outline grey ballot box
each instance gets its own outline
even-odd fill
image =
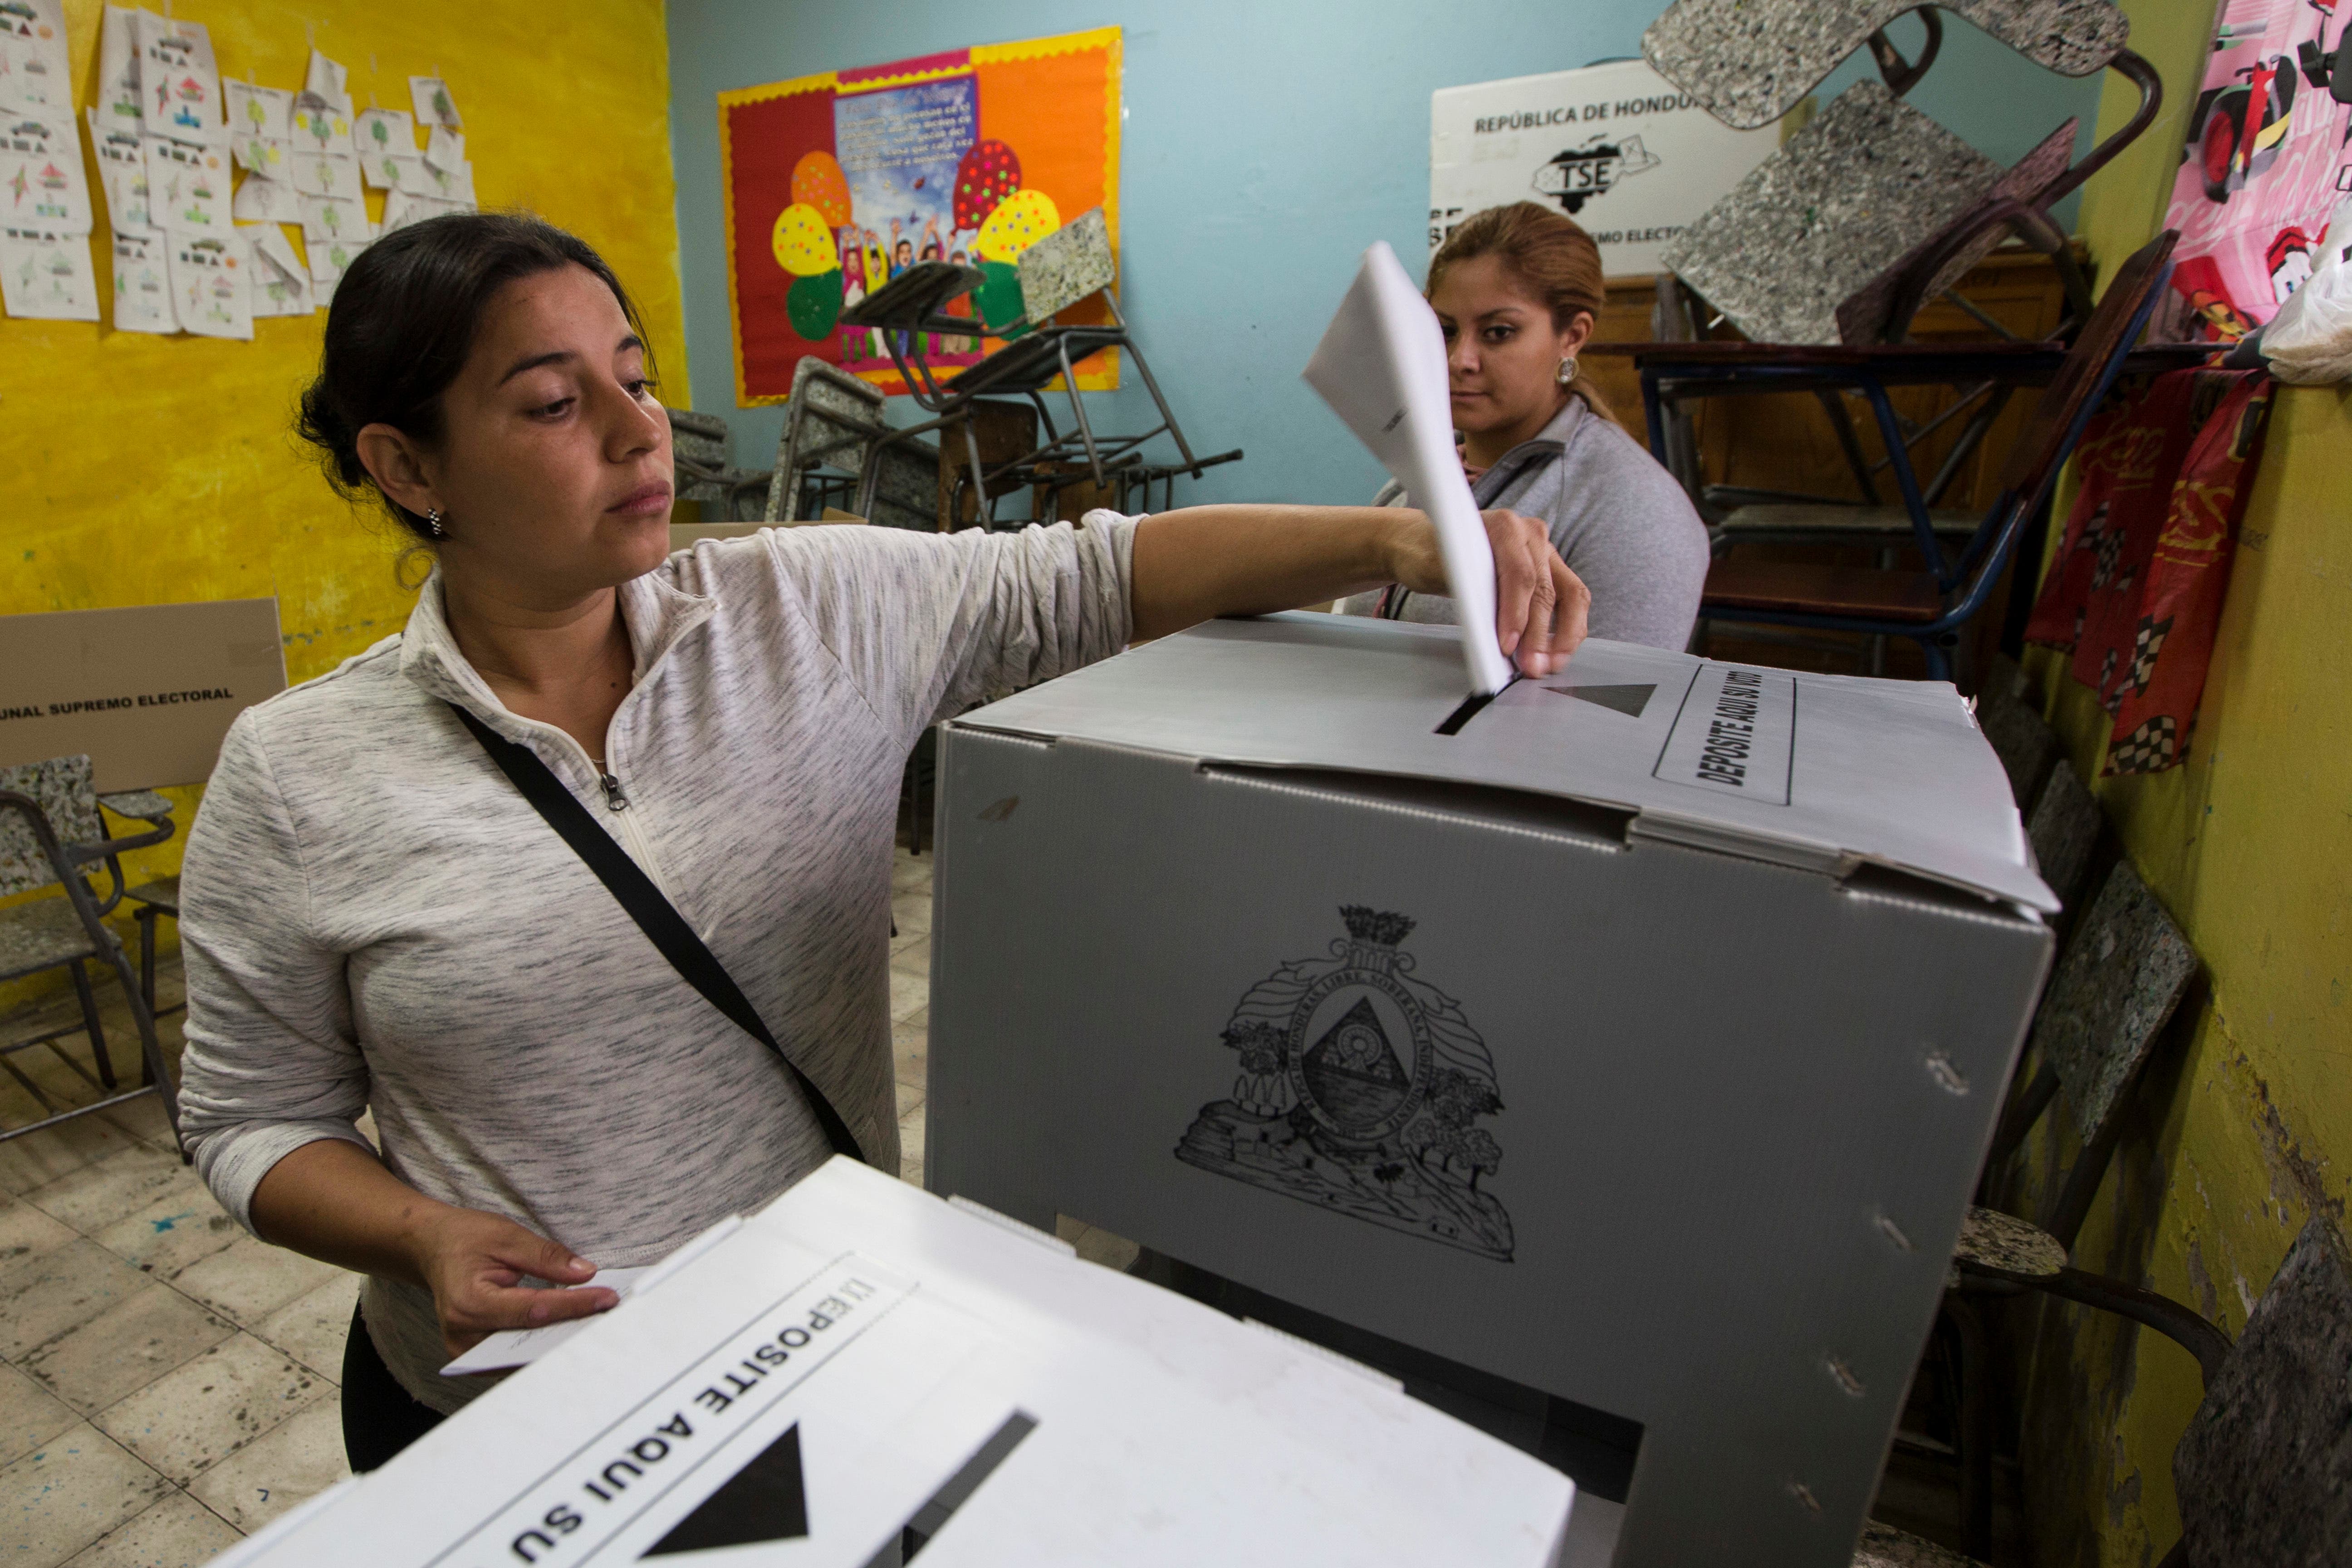
[[[2051,952],[2050,909],[1999,763],[1951,687],[1792,673],[1592,641],[1559,675],[1518,683],[1465,718],[1452,629],[1300,614],[1202,626],[968,714],[941,730],[926,1184],[1045,1226],[1065,1213],[1341,1323],[1641,1425],[1617,1564],[1845,1564],[1857,1540]]]

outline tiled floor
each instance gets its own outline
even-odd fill
[[[151,1100],[0,1144],[0,1568],[169,1568],[198,1563],[345,1474],[336,1381],[359,1278],[247,1237],[176,1156],[158,1103]],[[931,859],[899,852],[893,870],[891,1000],[904,1175],[919,1183],[924,1142],[923,1079],[928,1016]],[[135,1034],[114,990],[100,991],[117,1062],[131,1059]],[[67,1021],[68,1008],[0,1021],[0,1038],[23,1038]],[[0,1123],[18,1125],[37,1115],[32,1100],[10,1081],[0,1092]],[[1075,1226],[1065,1231],[1090,1257],[1123,1263],[1117,1240]],[[37,1080],[78,1085],[44,1049],[16,1058]],[[166,1055],[177,1064],[180,1014],[161,1021]],[[179,998],[177,969],[167,962],[159,984],[166,1006]]]
[[[0,1145],[0,1563],[9,1568],[106,1568],[202,1563],[251,1529],[344,1474],[335,1384],[358,1277],[247,1237],[176,1156],[159,1103],[150,1099]],[[118,1067],[135,1062],[135,1035],[116,991],[100,993]],[[64,1065],[39,1047],[16,1058],[44,1087],[73,1082]],[[0,1094],[0,1121],[21,1125],[37,1111],[13,1081]],[[8,1037],[42,1033],[71,1014],[65,1012],[9,1020]],[[168,1055],[177,1059],[177,1014],[162,1024]],[[176,1000],[177,976],[166,966],[163,1001]],[[60,1043],[79,1055],[87,1048],[78,1036]]]

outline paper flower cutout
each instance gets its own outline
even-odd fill
[[[961,231],[979,228],[1001,203],[1020,189],[1022,171],[1016,155],[1007,143],[997,140],[981,140],[969,148],[959,163],[954,188],[954,226]]]
[[[772,249],[782,269],[799,278],[813,278],[837,269],[838,260],[832,234],[816,207],[802,202],[787,206],[776,219],[772,235]]]
[[[971,247],[972,253],[985,260],[1013,262],[1034,242],[1062,226],[1057,209],[1051,198],[1040,191],[1025,189],[1015,192],[997,205],[982,223]]]
[[[825,225],[835,228],[852,223],[851,197],[845,174],[832,153],[818,149],[805,153],[795,164],[789,185],[792,204],[814,207]]]

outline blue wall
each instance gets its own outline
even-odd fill
[[[693,407],[730,418],[739,463],[765,467],[779,437],[780,408],[736,409],[715,100],[719,91],[967,46],[1118,24],[1126,29],[1121,302],[1197,452],[1245,447],[1247,458],[1179,488],[1181,500],[1360,501],[1378,488],[1378,467],[1302,383],[1299,373],[1365,247],[1385,238],[1412,269],[1424,261],[1430,93],[1444,87],[1564,68],[1638,53],[1640,34],[1662,5],[1518,0],[1241,4],[1234,0],[1134,0],[1119,9],[1065,0],[1013,0],[982,8],[931,0],[859,5],[797,0],[668,0],[673,143]],[[1951,17],[1943,58],[1913,97],[1917,105],[1997,159],[2012,162],[2070,114],[2095,118],[2099,83],[2057,79]],[[1100,429],[1147,424],[1150,405],[1131,374],[1120,393],[1088,395]],[[1853,62],[1828,87],[1833,92],[1865,65]]]

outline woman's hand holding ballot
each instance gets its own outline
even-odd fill
[[[445,1349],[454,1359],[496,1331],[538,1327],[608,1310],[619,1302],[616,1291],[589,1283],[597,1266],[505,1216],[436,1201],[391,1174],[373,1150],[352,1142],[331,1138],[306,1144],[282,1159],[265,1175],[253,1201],[257,1227],[266,1239],[348,1268],[422,1286],[430,1291]],[[524,1286],[525,1279],[547,1279],[555,1289]]]
[[[1146,518],[1135,531],[1131,594],[1134,634],[1138,641],[1168,635],[1214,616],[1271,613],[1398,583],[1416,594],[1446,594],[1449,589],[1435,527],[1423,512],[1407,508],[1217,505],[1183,509]],[[1560,668],[1585,637],[1591,595],[1554,548],[1544,523],[1507,510],[1482,513],[1494,562],[1497,645],[1523,674],[1540,677]]]

